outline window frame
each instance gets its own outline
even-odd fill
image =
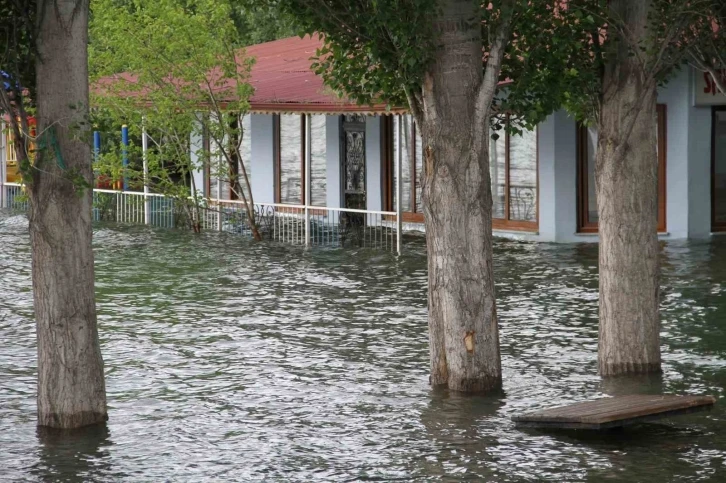
[[[535,163],[536,179],[535,191],[536,195],[535,205],[536,211],[536,221],[510,220],[509,194],[510,136],[506,131],[503,135],[505,143],[505,214],[506,218],[492,218],[492,229],[516,231],[537,231],[539,224],[539,126],[535,130],[537,150]],[[394,180],[395,160],[394,131],[395,115],[388,115],[382,125],[383,133],[381,138],[385,144],[383,148],[384,170],[384,178],[382,182],[384,190],[383,204],[385,211],[395,211],[393,200],[395,192]],[[417,129],[414,121],[412,132],[411,145],[413,149],[411,159],[411,173],[413,173],[411,187],[411,205],[415,211],[419,208],[416,203],[416,182],[420,182],[421,173],[416,173],[416,146],[415,141]],[[407,222],[424,223],[424,212],[410,211],[402,211],[402,221]],[[426,163],[422,161],[422,167],[424,171]]]
[[[587,128],[578,122],[576,139],[577,175],[577,233],[598,233],[598,223],[590,221],[587,207],[589,203],[587,167]],[[666,232],[667,228],[666,208],[667,204],[667,179],[666,175],[667,155],[667,104],[656,104],[658,140],[657,138],[658,149],[658,220],[657,231],[661,233]]]
[[[536,231],[539,227],[539,132],[539,126],[535,126],[535,133],[536,152],[535,161],[535,171],[536,175],[535,188],[536,197],[535,202],[535,206],[536,214],[535,221],[515,220],[511,220],[510,203],[510,158],[511,134],[504,129],[500,138],[503,136],[505,144],[505,191],[504,218],[494,218],[492,209],[492,228],[498,230],[523,231]],[[509,114],[506,118],[506,123],[509,124],[510,120]],[[490,186],[491,184],[491,165],[490,167]],[[492,197],[492,205],[494,201]]]
[[[273,136],[275,171],[275,191],[274,195],[275,203],[279,204],[294,205],[305,205],[307,183],[305,169],[305,152],[306,130],[306,114],[299,114],[301,134],[300,160],[301,197],[298,203],[292,203],[288,201],[282,201],[281,192],[282,177],[281,160],[281,116],[286,114],[275,114],[273,118]],[[288,114],[294,117],[295,114]]]
[[[715,177],[716,173],[716,113],[726,111],[726,106],[720,105],[718,106],[712,106],[711,113],[711,151],[710,174],[710,185],[711,191],[710,195],[711,221],[711,232],[714,233],[726,232],[726,223],[716,223],[716,202],[717,198],[716,193],[716,181]]]
[[[383,186],[383,205],[385,211],[395,212],[394,206],[395,188],[394,178],[395,168],[395,153],[394,132],[397,115],[386,115],[382,123],[382,133],[381,138],[383,146],[384,173]],[[409,168],[411,173],[410,196],[412,210],[401,211],[402,222],[423,223],[424,219],[423,206],[419,207],[416,201],[416,187],[421,181],[421,176],[425,169],[425,163],[422,158],[422,173],[416,173],[416,136],[418,128],[412,116],[412,125],[411,136],[409,140],[412,151],[409,163]]]

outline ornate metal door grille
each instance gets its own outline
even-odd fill
[[[343,208],[366,210],[366,166],[365,143],[365,116],[358,114],[344,115],[342,125],[343,137],[342,164],[343,184]],[[353,241],[358,238],[358,234],[362,233],[365,223],[365,215],[355,213],[343,213],[340,220],[341,238],[344,243],[346,239]]]

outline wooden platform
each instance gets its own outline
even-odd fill
[[[710,396],[643,395],[630,395],[600,399],[513,416],[512,420],[519,426],[539,428],[580,429],[604,429],[624,426],[666,417],[710,409],[715,404],[715,398]]]

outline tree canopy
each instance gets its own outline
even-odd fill
[[[564,106],[580,120],[592,121],[598,112],[599,86],[604,64],[617,48],[615,35],[608,36],[608,30],[623,28],[622,22],[608,13],[606,0],[534,0],[526,2],[513,2],[512,34],[503,62],[500,80],[507,84],[498,97],[499,112],[508,112],[530,128],[555,110]],[[314,67],[330,86],[361,103],[386,102],[392,105],[411,105],[411,95],[420,88],[437,37],[433,27],[438,11],[437,0],[405,0],[397,2],[371,2],[364,0],[341,2],[330,0],[269,0],[295,16],[301,35],[320,31],[325,37],[325,45],[318,53]],[[701,70],[715,69],[723,62],[726,31],[723,27],[725,5],[717,0],[656,0],[649,23],[651,34],[645,43],[629,46],[632,53],[657,51],[657,65],[643,66],[662,83],[687,61]],[[482,55],[484,69],[487,61],[487,42],[491,41],[506,1],[481,2],[480,18],[471,20],[480,22],[485,43]]]

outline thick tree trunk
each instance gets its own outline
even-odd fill
[[[657,227],[656,82],[645,74],[641,58],[629,54],[628,41],[620,40],[616,53],[606,66],[603,80],[602,103],[598,125],[599,135],[596,162],[596,182],[600,240],[599,260],[600,296],[599,371],[602,376],[656,372],[661,368],[659,340],[659,273]],[[612,0],[609,7],[616,17],[621,18],[634,39],[645,39],[649,1]]]
[[[92,186],[91,154],[89,144],[75,138],[87,132],[87,119],[89,110],[87,53],[89,0],[38,0],[40,22],[38,44],[40,57],[37,66],[38,151],[30,185],[30,229],[32,252],[32,273],[38,347],[38,425],[71,429],[105,421],[107,416],[103,361],[100,350],[95,306],[91,216],[92,191],[77,187],[81,179]]]
[[[482,81],[482,40],[479,26],[470,20],[478,15],[476,2],[442,1],[442,14],[437,21],[439,40],[434,61],[425,79],[422,110],[425,169],[424,193],[423,197],[428,255],[430,353],[431,357],[431,384],[465,392],[488,392],[501,386],[501,369],[492,259],[491,195],[488,154],[488,115],[484,115],[482,125],[472,129],[482,117],[476,100]],[[488,112],[491,104],[485,104],[484,109]]]

